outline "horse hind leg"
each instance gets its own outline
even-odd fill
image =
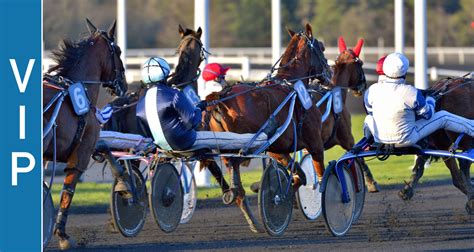
[[[424,156],[417,156],[417,158],[414,166],[412,170],[412,174],[411,178],[409,182],[405,182],[405,186],[401,191],[400,189],[399,195],[403,200],[407,200],[411,199],[414,195],[414,190],[419,180],[423,175],[424,171],[424,166],[426,162],[428,157]]]
[[[74,242],[66,233],[66,225],[67,221],[68,213],[75,191],[76,186],[79,179],[82,174],[83,173],[75,168],[67,168],[66,175],[63,186],[62,192],[61,192],[59,209],[58,211],[54,228],[54,234],[58,237],[59,241],[59,246],[61,250],[69,249],[74,246]]]
[[[474,191],[472,181],[470,176],[470,172],[471,162],[466,160],[459,160],[459,165],[464,184],[467,190],[467,197],[466,210],[470,215],[474,215]]]
[[[242,212],[246,220],[249,225],[250,230],[255,233],[261,233],[265,232],[265,231],[253,214],[249,206],[248,201],[245,196],[245,191],[242,186],[241,182],[240,171],[240,164],[237,160],[237,162],[230,162],[231,170],[230,168],[231,176],[231,185],[230,190],[233,194],[235,198],[235,202]]]
[[[363,159],[360,159],[361,162],[359,163],[362,165],[362,169],[367,187],[369,193],[375,193],[380,192],[380,188],[378,184],[374,178],[368,166]]]

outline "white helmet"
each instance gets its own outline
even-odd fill
[[[163,58],[157,57],[153,57],[149,59],[143,64],[141,73],[142,77],[142,81],[146,84],[151,84],[165,80],[166,80],[170,72],[170,67],[168,63]]]
[[[385,59],[385,60],[383,64],[383,73],[390,78],[396,79],[401,78],[405,78],[406,75],[409,67],[409,61],[403,54],[396,52],[388,55]]]

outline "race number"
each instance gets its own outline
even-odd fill
[[[299,99],[301,103],[305,110],[308,110],[313,105],[312,102],[311,97],[308,92],[304,84],[301,80],[299,80],[294,84],[294,88],[297,93]]]
[[[192,87],[193,86],[187,85],[183,90],[183,92],[187,98],[192,104],[196,104],[200,102],[201,100],[200,98]]]
[[[69,87],[68,92],[72,102],[75,113],[80,116],[86,114],[89,110],[90,109],[89,104],[90,104],[83,86],[82,83],[74,83]]]
[[[333,98],[333,112],[337,114],[341,112],[342,112],[343,108],[342,93],[340,88],[339,87],[335,87],[331,92],[332,92]]]

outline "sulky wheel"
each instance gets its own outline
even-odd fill
[[[55,210],[52,199],[51,193],[49,188],[45,182],[43,182],[43,249],[47,246],[49,242],[52,237],[53,233],[54,222]]]
[[[289,176],[285,168],[275,162],[271,162],[262,174],[261,183],[261,187],[258,193],[258,205],[260,214],[267,233],[273,236],[282,235],[288,226],[291,220],[293,205],[293,190]]]
[[[310,154],[306,154],[302,159],[300,164],[301,168],[306,176],[306,185],[300,186],[297,192],[297,199],[299,207],[306,219],[311,220],[315,220],[320,216],[322,208],[320,186],[312,161],[312,158]]]
[[[347,233],[351,226],[354,215],[355,201],[355,191],[350,172],[346,169],[342,169],[346,183],[349,197],[350,197],[350,201],[345,204],[342,200],[342,187],[336,174],[336,169],[330,166],[328,172],[330,172],[325,182],[322,183],[325,187],[322,196],[322,209],[326,225],[333,236],[342,236]]]
[[[180,222],[180,224],[184,224],[190,221],[193,215],[196,208],[197,200],[197,188],[195,180],[192,169],[198,163],[193,162],[191,163],[187,163],[180,167],[184,167],[184,171],[182,171],[181,179],[181,183],[183,188],[183,210]]]
[[[132,179],[127,180],[132,187],[132,182],[136,192],[133,197],[129,199],[123,198],[119,192],[113,192],[117,181],[115,179],[112,189],[111,206],[112,220],[114,225],[121,233],[124,237],[132,237],[137,235],[143,227],[146,219],[147,209],[147,190],[145,181],[139,169],[139,163],[135,162],[129,162],[129,166],[132,170]],[[123,166],[125,161],[120,161]]]
[[[183,191],[179,175],[175,167],[170,163],[159,163],[155,168],[151,183],[150,204],[151,211],[155,221],[162,231],[168,233],[174,231],[179,225],[183,211]]]
[[[354,163],[355,165],[351,171],[352,172],[356,172],[354,173],[358,176],[352,176],[354,184],[355,190],[355,199],[354,218],[352,222],[353,223],[354,223],[359,220],[360,217],[362,213],[365,201],[365,196],[367,189],[366,190],[365,180],[363,172],[363,167],[361,161],[362,160],[356,159]],[[357,179],[357,183],[355,183],[356,178]]]

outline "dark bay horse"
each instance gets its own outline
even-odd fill
[[[436,94],[444,93],[444,95],[440,95],[436,105],[436,110],[445,110],[454,114],[470,119],[474,119],[474,90],[473,79],[468,77],[453,78],[455,79],[448,78],[439,81],[427,91]],[[470,169],[471,163],[467,161],[459,161],[459,167],[455,159],[450,159],[443,160],[445,164],[450,171],[454,186],[456,187],[467,196],[468,201],[466,204],[466,209],[469,214],[474,214],[474,191],[470,176]],[[414,167],[412,171],[413,173],[411,179],[399,193],[402,199],[407,200],[412,198],[414,194],[414,189],[424,172],[424,166],[426,162],[431,157],[422,156],[418,156]],[[449,150],[452,144],[456,139],[458,134],[443,130],[439,130],[427,138],[430,145],[436,149],[445,150]],[[470,136],[465,136],[458,147],[463,150],[473,149],[474,145],[474,141]]]
[[[180,24],[178,30],[181,37],[180,43],[177,49],[177,52],[179,59],[174,72],[168,80],[168,83],[174,84],[183,87],[189,84],[197,91],[197,79],[199,76],[199,66],[204,58],[204,49],[200,39],[202,32],[201,28],[199,28],[195,31],[191,29],[184,29]],[[123,97],[119,97],[110,102],[114,109],[113,115],[107,123],[103,127],[104,130],[116,131],[126,133],[139,134],[148,137],[152,137],[150,133],[140,127],[136,115],[136,105],[139,98],[145,95],[147,88],[141,85],[139,90],[136,92],[131,92]]]
[[[67,97],[60,108],[59,113],[55,121],[57,125],[56,151],[57,161],[68,163],[65,171],[66,175],[60,201],[60,205],[53,233],[59,238],[59,245],[61,249],[69,249],[73,244],[66,232],[66,226],[68,211],[73,198],[76,185],[80,176],[87,168],[91,155],[94,150],[99,134],[100,126],[95,116],[95,110],[101,85],[108,88],[115,95],[123,95],[127,89],[123,66],[120,56],[120,48],[114,43],[115,21],[107,32],[99,30],[87,19],[87,25],[90,32],[89,36],[77,42],[63,40],[58,50],[53,52],[56,63],[48,72],[56,72],[56,75],[49,75],[48,82],[44,82],[43,101],[43,108],[59,93],[73,83],[81,82],[86,89],[90,111],[81,116],[76,116],[71,99]],[[53,134],[50,132],[43,137],[43,157],[45,161],[53,160],[54,152]],[[43,126],[47,125],[52,120],[52,108],[43,114]]]
[[[208,107],[206,121],[212,131],[227,131],[239,133],[247,133],[256,132],[288,94],[291,89],[284,85],[274,85],[267,83],[261,83],[263,88],[253,90],[255,85],[237,84],[219,93],[213,93],[205,99],[209,101],[247,92],[234,98],[221,102],[214,106]],[[285,80],[302,79],[307,85],[309,77],[321,79],[322,83],[328,82],[331,75],[329,66],[324,56],[321,45],[313,36],[311,27],[308,23],[304,32],[296,33],[289,31],[292,37],[281,59],[277,74],[269,83],[277,83]],[[299,130],[300,141],[297,142],[297,149],[307,149],[312,156],[314,167],[319,171],[324,171],[324,149],[321,134],[321,113],[317,108],[310,108],[302,118],[303,110],[301,104],[296,105],[294,118],[297,125],[301,120],[302,126]],[[225,159],[224,162],[231,172],[231,182],[230,189],[232,197],[228,202],[236,202],[243,213],[252,231],[257,232],[262,231],[262,229],[249,209],[244,190],[241,183],[239,167],[242,159]],[[273,153],[284,154],[293,152],[293,125],[290,124],[288,128],[268,150]],[[280,125],[285,119],[288,112],[288,106],[285,106],[280,114],[276,116],[276,120]]]

